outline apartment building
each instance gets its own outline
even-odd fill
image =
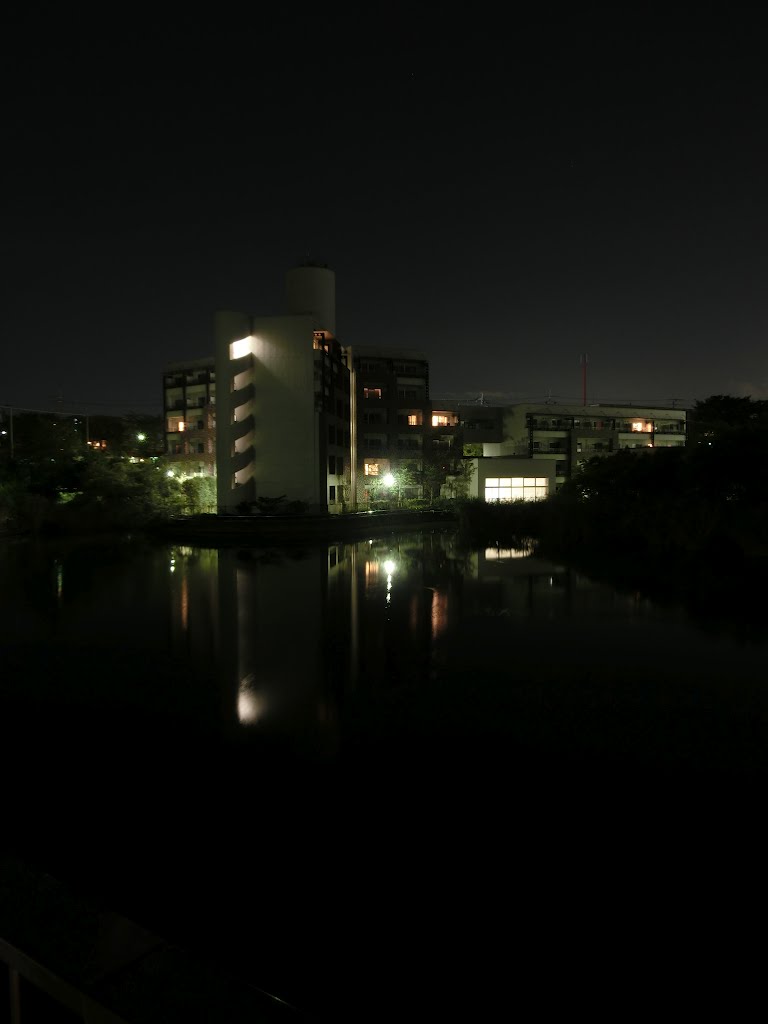
[[[555,481],[558,486],[572,476],[593,456],[606,456],[623,449],[639,450],[686,445],[687,415],[685,409],[607,405],[566,405],[521,403],[503,408],[500,441],[483,443],[483,457],[509,456],[555,461]]]
[[[412,470],[414,482],[422,472],[425,453],[432,442],[432,413],[429,395],[429,364],[425,354],[411,350],[356,346],[347,349],[348,360],[352,370],[352,401],[354,491],[357,502],[367,504],[377,493],[381,482],[388,474],[407,467]],[[401,497],[418,497],[422,486],[415,482],[401,491]]]
[[[163,397],[165,441],[165,453],[180,463],[186,472],[213,475],[215,470],[216,406],[216,375],[213,357],[167,364],[163,371]]]
[[[398,489],[399,498],[437,496],[448,473],[443,495],[458,493],[451,485],[462,477],[459,459],[474,458],[471,494],[490,500],[538,499],[554,491],[590,459],[628,448],[645,449],[686,444],[686,410],[672,408],[538,403],[492,406],[475,402],[457,403],[431,399],[429,360],[423,352],[393,347],[345,346],[336,338],[335,274],[325,266],[308,263],[286,273],[286,314],[271,316],[224,310],[214,315],[215,356],[166,366],[163,374],[167,454],[186,462],[193,472],[216,472],[219,509],[254,510],[262,499],[282,499],[319,511],[337,512],[366,506],[387,492],[383,482],[403,468],[412,471]],[[220,382],[218,428],[216,424],[216,381]]]

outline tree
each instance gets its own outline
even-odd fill
[[[691,411],[688,422],[688,440],[691,445],[708,445],[738,433],[749,432],[764,432],[768,435],[768,401],[729,395],[713,395],[704,400],[697,401]]]
[[[471,459],[461,458],[455,460],[446,479],[446,490],[449,492],[448,497],[455,499],[466,499],[469,495],[469,489],[474,471],[474,463]]]

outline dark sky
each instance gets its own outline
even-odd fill
[[[433,396],[505,400],[581,400],[580,353],[587,352],[589,400],[689,404],[716,392],[768,397],[766,280],[768,268],[768,116],[763,34],[758,23],[728,9],[623,8],[619,20],[602,6],[521,16],[514,7],[471,5],[420,10],[398,4],[382,7],[286,7],[286,13],[193,13],[162,23],[125,6],[81,21],[71,11],[57,24],[40,8],[7,17],[3,30],[2,301],[0,308],[0,404],[85,411],[160,411],[162,365],[212,353],[212,316],[217,307],[282,314],[285,271],[310,257],[337,272],[337,334],[343,343],[399,346],[425,351],[431,360]]]

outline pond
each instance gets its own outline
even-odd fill
[[[604,852],[629,830],[638,830],[638,849],[680,816],[724,793],[763,785],[766,763],[765,635],[739,627],[740,618],[703,621],[672,600],[662,604],[631,588],[620,589],[521,549],[465,549],[451,529],[302,547],[202,548],[126,539],[91,543],[4,542],[0,547],[3,771],[9,783],[7,846],[90,889],[119,910],[320,1016],[368,1020],[378,1012],[430,1013],[469,992],[497,1007],[514,962],[516,975],[535,970],[497,926],[542,942],[552,898],[573,899],[581,888],[562,885],[576,865],[591,879],[585,844]]]

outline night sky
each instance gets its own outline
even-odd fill
[[[0,307],[0,405],[90,412],[161,411],[163,364],[212,354],[212,319],[216,308],[244,309],[263,316],[284,313],[284,272],[310,258],[337,272],[337,334],[343,343],[414,348],[430,357],[433,398],[581,401],[580,353],[587,353],[589,401],[689,405],[716,392],[767,398],[768,117],[763,34],[757,21],[705,7],[683,14],[624,8],[620,20],[597,6],[566,15],[554,7],[523,17],[513,7],[447,6],[422,15],[396,4],[379,8],[286,6],[284,15],[253,14],[206,22],[189,12],[166,24],[126,7],[81,22],[70,12],[57,24],[39,10],[7,17],[3,37],[2,300]]]

